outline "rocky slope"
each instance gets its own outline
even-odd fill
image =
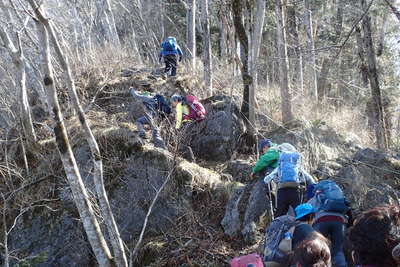
[[[189,92],[201,96],[190,77],[181,77],[177,79],[166,79],[156,74],[136,69],[123,71],[123,76],[110,81],[100,92],[94,81],[87,86],[87,98],[93,100],[92,107],[87,114],[102,153],[107,191],[125,244],[130,250],[136,242],[149,206],[156,192],[171,170],[175,171],[156,204],[150,218],[139,260],[140,266],[225,266],[234,255],[256,251],[261,242],[264,229],[269,220],[266,205],[268,201],[265,191],[257,182],[249,180],[249,171],[255,160],[253,154],[241,154],[241,138],[246,130],[237,105],[231,97],[220,95],[202,100],[208,112],[208,119],[188,129],[190,138],[184,141],[192,147],[196,157],[196,163],[190,163],[175,153],[176,136],[167,122],[162,125],[162,135],[169,144],[169,152],[156,148],[147,140],[137,138],[133,120],[142,114],[142,107],[129,96],[128,90],[130,86],[171,95],[176,92]],[[17,257],[34,266],[96,266],[95,261],[84,232],[52,140],[44,127],[38,130],[42,138],[41,145],[36,154],[30,158],[32,169],[31,179],[35,182],[15,194],[12,210],[7,217],[9,227],[16,220],[15,226],[9,234],[9,247]],[[297,122],[291,125],[261,134],[278,143],[287,142],[294,144],[302,153],[304,165],[320,179],[331,178],[343,186],[347,197],[352,201],[354,208],[360,211],[385,203],[399,203],[400,162],[397,156],[359,147],[322,123]],[[74,150],[82,175],[89,190],[94,193],[91,172],[90,153],[78,130],[76,118],[72,117],[66,119]],[[43,180],[37,180],[43,173],[47,174]],[[14,155],[18,155],[18,149],[14,150]]]

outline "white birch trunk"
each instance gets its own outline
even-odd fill
[[[45,25],[49,21],[43,17],[40,9],[36,4],[34,0],[28,0],[40,22],[38,26],[42,48],[44,82],[49,104],[53,112],[55,123],[54,131],[56,138],[57,147],[60,155],[65,172],[73,194],[75,205],[76,203],[86,233],[97,260],[100,266],[112,266],[112,257],[101,230],[90,201],[89,196],[84,185],[73,153],[69,142],[60,107],[58,103],[58,99],[54,79],[50,53],[50,48],[48,32]]]
[[[101,209],[102,214],[104,217],[110,236],[112,246],[118,266],[127,266],[127,261],[121,237],[112,212],[104,186],[103,169],[100,151],[96,140],[89,126],[79,100],[69,64],[67,58],[65,57],[51,23],[45,25],[49,33],[55,48],[57,55],[65,74],[70,96],[72,100],[75,109],[78,114],[79,120],[84,132],[85,138],[89,145],[94,166],[93,177]]]
[[[22,47],[18,35],[18,41],[19,49],[17,49],[11,40],[8,34],[4,28],[0,28],[0,37],[7,48],[12,59],[17,69],[17,75],[19,83],[20,89],[19,95],[20,101],[20,106],[21,120],[25,137],[26,137],[29,143],[36,143],[36,136],[32,121],[31,113],[29,104],[27,91],[26,84],[26,71],[25,71],[27,63],[23,53]]]
[[[204,67],[204,75],[206,90],[211,94],[209,95],[213,95],[212,80],[212,59],[211,44],[210,27],[208,9],[208,0],[202,0],[201,3],[201,7],[202,21],[203,29],[204,49],[203,53]]]

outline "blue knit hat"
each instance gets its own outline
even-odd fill
[[[272,143],[270,139],[264,139],[260,141],[259,144],[259,151],[260,151],[266,146],[271,147],[272,145]]]
[[[307,203],[303,203],[305,204],[298,205],[295,210],[296,216],[296,220],[297,220],[309,214],[314,213],[315,213],[315,209],[314,208],[311,204]]]

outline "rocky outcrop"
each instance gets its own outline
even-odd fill
[[[215,96],[202,101],[207,111],[207,118],[202,122],[191,125],[187,130],[186,136],[188,145],[190,145],[196,157],[207,160],[218,161],[225,161],[230,159],[239,146],[241,137],[245,131],[245,126],[238,107],[233,101],[233,99],[227,96]]]
[[[271,210],[269,208],[272,204],[269,198],[268,189],[262,179],[259,179],[252,183],[247,185],[238,184],[233,192],[229,201],[226,206],[224,218],[222,219],[221,224],[224,230],[224,233],[232,237],[236,237],[241,234],[246,242],[253,245],[257,240],[257,229],[265,227],[262,223],[265,216],[271,217]],[[271,195],[272,199],[273,195]]]
[[[219,174],[184,160],[177,158],[175,165],[173,155],[167,151],[149,146],[132,145],[132,148],[123,148],[131,154],[129,157],[105,161],[106,186],[112,208],[123,239],[126,244],[131,244],[137,237],[141,229],[148,208],[158,189],[167,177],[169,172],[173,170],[172,177],[157,202],[150,217],[147,231],[148,235],[158,234],[168,230],[175,217],[191,208],[191,194],[198,187],[204,190],[210,190],[216,192],[224,187]],[[54,205],[55,209],[49,209],[52,205],[42,205],[37,208],[33,208],[22,215],[11,234],[9,238],[9,246],[11,250],[16,250],[21,257],[30,257],[30,263],[35,262],[36,266],[93,266],[95,262],[78,214],[71,197],[69,188],[66,184],[64,189],[57,190],[59,200]],[[95,195],[91,189],[90,160],[88,162],[88,152],[86,148],[77,148],[75,152],[82,172],[91,194]],[[102,141],[100,145],[104,151],[103,145],[110,143]],[[114,140],[113,144],[118,145],[119,141]],[[116,138],[117,134],[111,134]]]
[[[242,182],[247,182],[250,180],[250,176],[252,168],[254,165],[254,163],[251,163],[250,160],[236,159],[232,160],[230,160],[227,164],[225,171],[231,175],[234,179],[235,181]]]

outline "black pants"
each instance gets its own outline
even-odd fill
[[[279,188],[277,192],[277,206],[276,217],[278,217],[284,215],[288,212],[290,205],[294,210],[300,203],[300,193],[299,189],[295,188]]]
[[[177,62],[177,55],[176,55],[170,54],[172,55],[168,55],[164,56],[165,66],[165,73],[168,73],[171,69],[171,76],[176,76]]]

